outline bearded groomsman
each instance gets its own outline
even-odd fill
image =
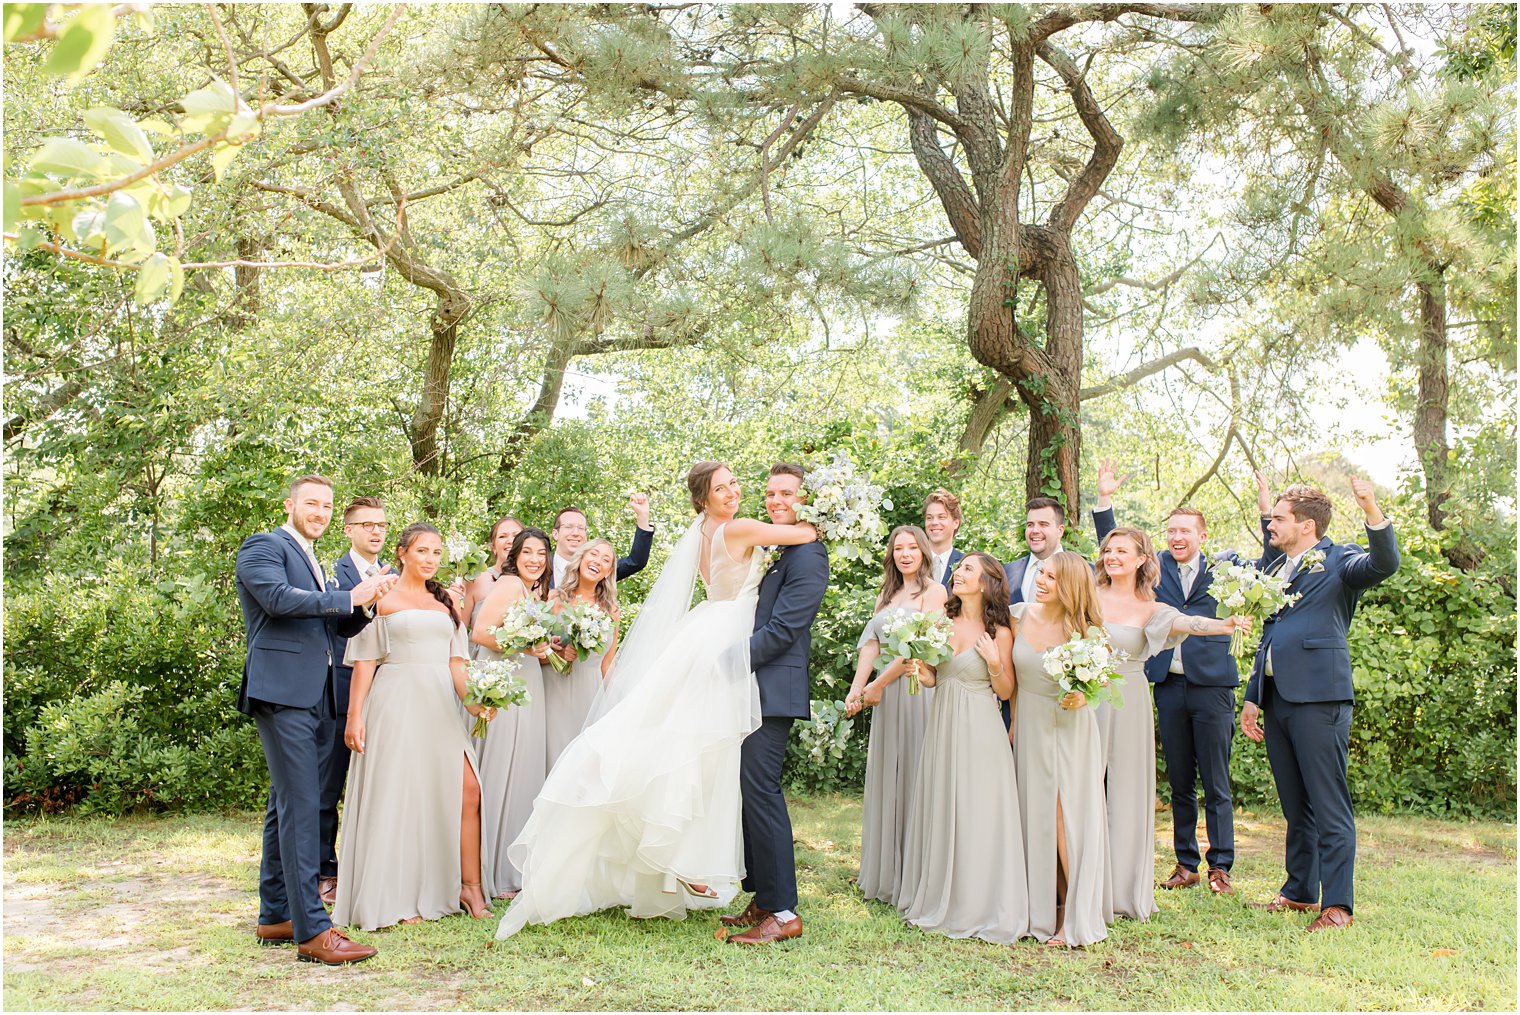
[[[322,852],[319,886],[323,903],[331,906],[335,901],[337,882],[336,838],[338,826],[338,806],[344,790],[351,754],[344,741],[352,668],[343,664],[348,639],[339,635],[334,640],[334,682],[335,718],[323,721],[323,753],[321,759],[321,808],[320,817]],[[383,503],[378,497],[356,497],[345,509],[343,515],[343,532],[350,542],[350,550],[333,564],[329,581],[332,586],[345,591],[354,589],[364,580],[380,573],[382,566],[379,556],[384,544],[388,526]]]
[[[1009,584],[1010,605],[1035,601],[1035,582],[1049,558],[1062,549],[1062,542],[1066,529],[1066,516],[1064,508],[1058,500],[1048,497],[1035,497],[1026,502],[1025,542],[1029,553],[1003,566]],[[1005,727],[1011,731],[1012,717],[1012,700],[1003,700],[1000,707]],[[1095,521],[1106,526],[1105,532],[1114,527],[1112,511],[1094,512]]]
[[[1190,887],[1202,881],[1197,833],[1197,785],[1201,776],[1208,841],[1208,884],[1213,893],[1233,893],[1230,877],[1234,856],[1233,811],[1229,772],[1235,725],[1235,696],[1239,681],[1237,665],[1229,650],[1230,636],[1193,635],[1180,647],[1163,651],[1147,660],[1143,669],[1151,685],[1171,795],[1176,866],[1160,887],[1170,889]],[[1155,599],[1188,615],[1216,619],[1218,603],[1211,594],[1212,574],[1201,549],[1208,537],[1205,515],[1194,507],[1178,506],[1167,519],[1166,552],[1156,554],[1161,569]],[[1099,467],[1094,523],[1099,544],[1116,523],[1110,500],[1127,477],[1117,477],[1113,462],[1105,459]],[[1264,538],[1271,505],[1264,475],[1256,473]],[[1240,563],[1240,558],[1231,552],[1222,556]]]
[[[949,590],[953,573],[964,555],[963,551],[954,546],[954,540],[962,521],[962,513],[959,498],[954,494],[942,488],[937,488],[926,497],[923,507],[924,530],[928,537],[933,557],[931,563],[933,579]]]
[[[1273,901],[1261,905],[1269,911],[1320,911],[1307,928],[1309,932],[1352,926],[1355,826],[1346,774],[1353,701],[1353,676],[1346,635],[1361,594],[1397,572],[1401,557],[1393,529],[1377,504],[1373,484],[1353,478],[1350,488],[1364,515],[1369,551],[1355,544],[1336,545],[1326,537],[1333,504],[1322,491],[1302,484],[1286,488],[1271,509],[1270,544],[1257,566],[1291,578],[1287,589],[1301,598],[1265,621],[1241,716],[1241,729],[1252,741],[1264,742],[1287,824],[1285,859],[1287,879]]]
[[[237,706],[257,724],[270,778],[260,870],[260,911],[255,936],[263,943],[299,942],[298,960],[340,965],[373,957],[376,949],[353,942],[333,926],[320,898],[320,777],[323,721],[336,718],[334,698],[335,636],[356,636],[370,620],[365,608],[386,594],[398,579],[384,570],[348,591],[329,589],[312,545],[326,531],[333,512],[332,482],[321,475],[303,475],[292,482],[285,502],[286,522],[272,531],[249,536],[238,549],[235,583],[247,631],[247,654]]]

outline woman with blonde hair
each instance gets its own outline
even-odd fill
[[[565,747],[580,733],[597,692],[610,671],[616,644],[616,626],[619,616],[616,594],[616,552],[608,540],[598,538],[582,544],[569,557],[565,570],[565,586],[551,591],[548,602],[556,615],[572,604],[588,604],[606,614],[614,624],[613,636],[604,653],[581,660],[573,647],[562,645],[556,637],[551,643],[550,649],[571,665],[563,674],[550,666],[543,671],[544,710],[547,733],[547,765],[550,770]]]
[[[1017,678],[1013,738],[1027,874],[1030,934],[1053,945],[1085,946],[1104,939],[1112,914],[1101,743],[1095,712],[1080,693],[1064,693],[1044,669],[1043,654],[1051,648],[1104,623],[1092,569],[1083,556],[1061,550],[1048,558],[1035,583],[1035,601],[1011,606],[1014,631],[1012,658]]]
[[[912,696],[903,682],[904,660],[894,660],[872,679],[871,675],[880,655],[881,626],[900,611],[929,613],[943,610],[949,593],[931,577],[932,551],[926,532],[916,525],[902,525],[892,530],[883,564],[883,579],[875,613],[859,638],[857,671],[845,700],[848,714],[853,716],[866,706],[873,706],[865,770],[859,884],[865,898],[895,904],[907,816],[934,689],[926,686]]]
[[[1123,678],[1123,705],[1117,708],[1105,702],[1096,709],[1106,782],[1107,825],[1114,915],[1145,921],[1157,910],[1154,894],[1155,756],[1154,712],[1143,663],[1153,655],[1175,647],[1190,634],[1223,635],[1250,628],[1250,617],[1238,616],[1220,620],[1188,615],[1156,601],[1155,592],[1161,569],[1149,537],[1140,529],[1125,527],[1110,530],[1101,543],[1096,581],[1098,598],[1111,644],[1126,657],[1115,666]]]

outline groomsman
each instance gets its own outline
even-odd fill
[[[322,722],[335,718],[334,685],[335,635],[353,637],[369,622],[366,607],[388,592],[398,579],[384,570],[348,591],[329,589],[312,545],[327,530],[333,511],[332,482],[321,475],[303,475],[292,482],[285,502],[286,522],[273,531],[248,537],[238,551],[235,582],[247,631],[247,654],[237,708],[255,719],[270,776],[260,872],[260,910],[256,936],[262,943],[299,942],[298,960],[338,965],[370,958],[377,950],[354,943],[332,925],[320,897],[320,770]]]
[[[1060,502],[1050,497],[1037,497],[1026,502],[1025,544],[1031,552],[1003,566],[1010,590],[1010,605],[1035,601],[1035,580],[1049,558],[1062,549],[1061,545],[1066,529],[1066,514]],[[1005,699],[1000,706],[1005,727],[1011,731],[1012,715],[1012,702]],[[1113,528],[1112,510],[1101,513],[1105,515],[1108,528]],[[1100,512],[1094,512],[1095,520],[1100,519]]]
[[[1247,738],[1264,743],[1287,824],[1285,859],[1287,879],[1273,901],[1261,905],[1269,911],[1320,911],[1307,928],[1310,932],[1352,926],[1355,825],[1346,777],[1354,682],[1346,635],[1361,594],[1398,571],[1400,555],[1394,531],[1377,504],[1371,483],[1353,478],[1350,488],[1364,516],[1370,552],[1355,544],[1337,545],[1324,536],[1332,515],[1332,503],[1322,491],[1302,484],[1287,487],[1272,508],[1269,526],[1270,544],[1257,566],[1291,577],[1288,589],[1302,598],[1265,621],[1241,716],[1241,727]]]
[[[343,663],[348,638],[340,636],[334,639],[334,687],[335,717],[323,722],[323,753],[321,757],[321,807],[320,820],[322,844],[321,871],[319,885],[323,902],[331,906],[335,901],[337,882],[336,838],[338,825],[338,806],[344,790],[351,754],[344,741],[352,669]],[[379,557],[388,530],[383,503],[379,498],[356,497],[345,509],[343,515],[343,532],[350,542],[350,550],[333,564],[330,584],[340,590],[353,590],[365,579],[379,574],[382,566]]]
[[[556,515],[551,534],[555,543],[554,553],[551,559],[552,569],[551,578],[552,588],[562,584],[570,556],[587,540],[589,533],[586,516],[579,508],[570,506],[561,509]],[[629,554],[617,561],[615,580],[622,581],[643,570],[647,564],[653,541],[653,529],[649,521],[650,505],[646,494],[637,491],[629,498],[629,506],[635,518],[636,528]]]
[[[1236,663],[1229,651],[1229,636],[1191,636],[1178,648],[1161,652],[1146,661],[1144,669],[1152,688],[1172,802],[1176,864],[1161,888],[1187,888],[1202,881],[1197,833],[1197,784],[1201,776],[1209,845],[1207,856],[1209,888],[1218,894],[1234,893],[1229,879],[1234,857],[1233,810],[1229,773],[1235,725],[1235,689],[1240,685]],[[1166,524],[1166,553],[1156,554],[1161,571],[1155,599],[1188,615],[1216,618],[1218,605],[1211,593],[1212,574],[1201,550],[1207,536],[1205,515],[1193,507],[1174,508]],[[1100,463],[1094,521],[1099,543],[1116,525],[1110,499],[1122,484],[1110,460]],[[1264,475],[1257,473],[1258,498],[1264,532],[1271,506]]]
[[[923,506],[924,529],[928,537],[932,553],[932,577],[948,590],[954,570],[964,555],[963,551],[954,546],[954,539],[963,520],[959,497],[942,488],[937,488],[928,495]]]

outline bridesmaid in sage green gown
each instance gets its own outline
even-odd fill
[[[928,563],[933,557],[926,534],[918,526],[904,525],[892,530],[883,564],[884,576],[875,613],[859,638],[857,671],[845,700],[847,715],[854,716],[867,706],[872,707],[864,784],[859,883],[863,896],[895,905],[909,808],[934,689],[924,685],[917,694],[910,694],[902,660],[891,661],[874,679],[871,675],[880,655],[881,626],[900,610],[925,613],[943,610],[947,596],[944,586],[933,581]]]
[[[491,727],[477,746],[481,776],[482,813],[488,845],[484,865],[491,873],[497,898],[512,898],[522,887],[521,873],[512,865],[506,849],[526,825],[547,773],[547,734],[543,704],[543,661],[549,650],[547,642],[509,658],[526,684],[530,699],[526,706],[510,708]],[[502,659],[493,632],[512,605],[527,596],[542,601],[548,593],[549,539],[541,530],[529,528],[517,533],[503,568],[504,574],[494,585],[478,612],[471,640],[479,647],[477,659]]]
[[[985,553],[969,553],[955,569],[947,612],[955,624],[950,645],[956,654],[935,672],[916,660],[909,663],[935,691],[910,809],[897,900],[906,922],[953,937],[972,937],[1009,944],[1029,933],[1029,900],[1020,823],[1019,787],[998,700],[1012,696],[1015,686],[1008,615],[1008,588],[1001,564]]]
[[[614,626],[612,639],[603,653],[578,660],[574,650],[560,645],[558,638],[551,642],[551,651],[571,664],[565,674],[550,666],[543,670],[547,760],[547,769],[551,771],[560,754],[581,732],[594,699],[611,668],[617,641],[616,626],[619,613],[616,596],[616,553],[611,543],[604,539],[596,539],[579,546],[570,556],[565,569],[566,587],[553,590],[548,600],[556,614],[572,603],[590,604],[612,619]]]
[[[483,836],[479,775],[474,750],[457,716],[465,688],[466,643],[453,600],[433,578],[441,556],[442,541],[434,527],[417,523],[401,533],[396,554],[403,578],[379,604],[377,618],[348,643],[346,660],[354,669],[344,740],[353,754],[346,792],[334,922],[367,930],[434,919],[465,910],[477,917],[489,917],[490,873],[482,870]],[[471,705],[469,713],[494,718],[495,710]]]
[[[1238,627],[1249,629],[1250,617],[1232,617],[1220,620],[1188,615],[1154,600],[1161,570],[1149,537],[1139,529],[1124,527],[1111,530],[1102,542],[1097,582],[1100,604],[1112,646],[1127,655],[1115,668],[1123,678],[1121,708],[1103,702],[1097,713],[1105,769],[1110,869],[1114,915],[1146,922],[1157,910],[1154,888],[1155,812],[1155,727],[1152,700],[1144,668],[1145,659],[1177,645],[1190,634],[1230,634]]]

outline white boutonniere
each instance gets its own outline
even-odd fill
[[[774,565],[779,555],[779,551],[778,546],[774,546],[759,547],[760,555],[760,561],[759,566],[762,573],[768,572],[770,568]]]
[[[1323,565],[1326,558],[1325,552],[1317,549],[1311,549],[1304,554],[1300,561],[1297,573],[1321,573],[1325,570]]]

